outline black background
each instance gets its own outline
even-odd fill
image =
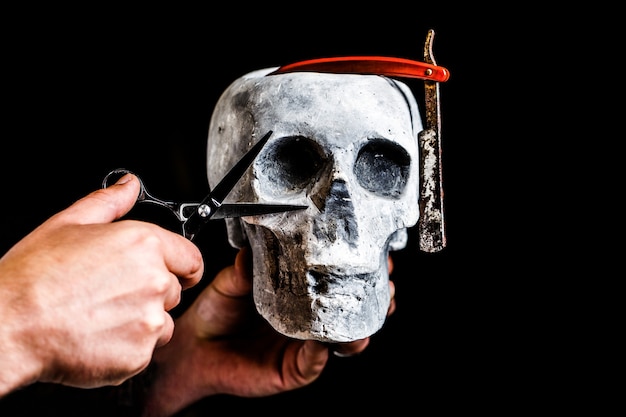
[[[535,326],[544,299],[539,278],[523,274],[531,256],[517,247],[521,220],[514,215],[516,202],[507,195],[518,179],[507,175],[515,159],[519,121],[512,120],[511,103],[502,98],[523,87],[507,73],[512,55],[523,56],[527,46],[508,25],[508,18],[492,19],[474,7],[463,9],[418,5],[416,11],[388,8],[339,16],[334,10],[304,6],[267,13],[266,8],[240,5],[230,11],[194,10],[169,14],[168,9],[129,11],[39,10],[19,14],[6,37],[3,55],[4,122],[0,170],[2,235],[0,245],[2,253],[48,217],[99,186],[107,171],[121,166],[139,173],[155,196],[178,201],[198,201],[206,194],[205,143],[210,114],[220,94],[233,80],[249,71],[313,58],[348,55],[386,55],[422,60],[427,30],[435,29],[434,52],[437,63],[451,70],[450,80],[441,85],[444,190],[448,247],[438,254],[418,252],[416,230],[411,229],[408,248],[394,254],[397,309],[363,354],[352,358],[332,358],[322,376],[309,387],[268,398],[250,399],[209,397],[184,412],[189,416],[241,410],[284,414],[284,409],[342,413],[381,410],[411,410],[403,415],[435,410],[435,414],[535,410],[539,403],[553,398],[563,371],[558,353],[550,346],[551,325]],[[235,251],[228,246],[223,223],[217,221],[204,230],[197,240],[206,260],[206,280],[183,295],[183,307],[218,270],[232,262]],[[144,214],[167,226],[169,220],[153,211]],[[423,93],[421,81],[409,82],[418,96]]]

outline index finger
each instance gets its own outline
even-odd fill
[[[204,270],[204,264],[202,254],[198,247],[189,240],[180,235],[155,225],[152,225],[160,231],[160,239],[163,245],[163,252],[165,264],[169,271],[176,275],[179,279],[184,290],[197,284],[203,276]]]

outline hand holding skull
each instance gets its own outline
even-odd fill
[[[366,338],[348,343],[329,344],[313,340],[304,341],[287,337],[278,333],[256,312],[252,295],[252,273],[251,254],[249,248],[244,248],[238,253],[234,265],[223,269],[197,298],[189,309],[177,320],[172,341],[155,352],[153,364],[154,372],[146,400],[144,417],[169,416],[204,397],[223,393],[246,397],[257,397],[266,396],[303,387],[317,379],[327,364],[330,350],[341,356],[349,356],[360,353],[368,346],[370,339]],[[390,315],[395,310],[394,287],[390,281],[391,302],[388,310]]]

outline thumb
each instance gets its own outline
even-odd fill
[[[67,221],[73,223],[85,224],[98,223],[108,223],[118,219],[128,213],[135,204],[140,191],[140,184],[138,179],[133,173],[129,173],[119,178],[115,184],[92,192],[74,203],[64,210],[56,215],[62,221]]]

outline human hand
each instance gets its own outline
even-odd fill
[[[237,255],[234,265],[223,269],[176,322],[174,333],[171,342],[155,351],[149,389],[145,402],[144,416],[155,417],[170,416],[201,399],[214,394],[228,394],[246,397],[260,397],[304,387],[318,378],[326,365],[331,350],[340,356],[354,355],[364,350],[369,343],[369,338],[352,342],[331,345],[311,340],[304,341],[288,338],[275,331],[256,311],[252,297],[252,280],[251,257],[248,248],[243,248]],[[395,286],[390,281],[391,299],[388,314],[392,314],[395,309]],[[393,270],[393,263],[389,257],[389,271]]]
[[[0,260],[0,316],[4,322],[0,325],[0,397],[15,388],[37,381],[52,382],[79,387],[91,387],[119,384],[144,369],[148,364],[155,348],[168,342],[173,334],[173,320],[168,311],[180,303],[181,289],[195,285],[202,276],[204,268],[201,251],[185,238],[151,223],[128,220],[117,221],[131,209],[136,201],[140,186],[137,178],[130,173],[108,188],[95,191],[50,218],[10,249]]]

